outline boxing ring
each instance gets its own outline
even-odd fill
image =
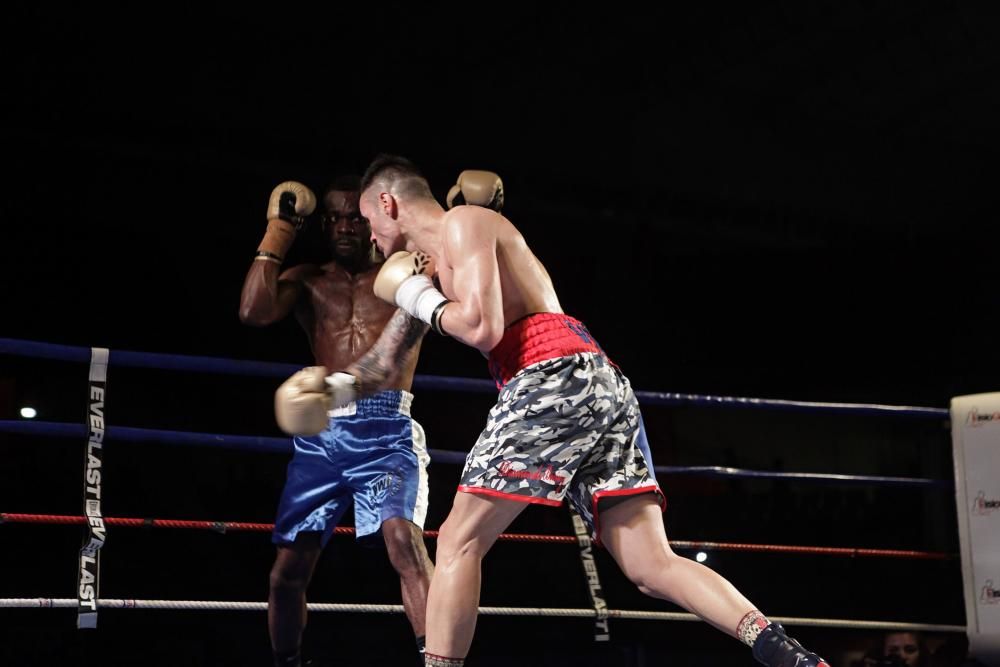
[[[59,598],[0,598],[1,608],[76,608],[79,628],[96,628],[98,611],[159,609],[248,611],[267,609],[267,602],[164,599],[116,599],[100,597],[100,554],[109,532],[133,528],[209,531],[225,534],[241,532],[269,533],[273,524],[209,519],[199,520],[114,516],[103,516],[101,504],[101,458],[104,445],[124,442],[234,449],[282,454],[292,453],[291,439],[283,438],[149,429],[105,423],[103,409],[107,381],[109,369],[130,367],[175,372],[285,379],[301,367],[290,364],[90,348],[0,338],[0,354],[76,364],[89,364],[88,422],[78,423],[18,420],[0,421],[0,433],[67,439],[86,445],[87,453],[83,469],[84,515],[40,514],[6,511],[13,508],[0,507],[0,535],[7,525],[17,523],[84,526],[87,533],[78,557],[77,594]],[[592,546],[584,531],[575,535],[503,534],[500,541],[568,545],[580,560],[589,583],[590,606],[581,608],[481,606],[480,614],[488,616],[559,617],[588,619],[595,624],[595,639],[601,640],[601,628],[607,631],[607,619],[678,621],[700,620],[693,614],[609,608],[593,566]],[[699,406],[720,409],[764,410],[874,416],[945,423],[949,418],[949,409],[913,406],[798,401],[635,391],[644,411],[653,406]],[[955,480],[873,475],[857,475],[753,470],[718,466],[658,466],[654,467],[658,476],[686,476],[700,478],[785,480],[803,484],[824,483],[918,489],[954,489]],[[912,550],[683,540],[670,539],[675,550],[718,551],[912,561],[945,561],[958,559],[955,553]],[[965,633],[967,626],[954,624],[768,615],[786,626]],[[433,391],[496,393],[493,381],[439,376],[417,375],[413,390],[423,397]],[[370,614],[403,613],[401,604],[375,604],[362,601],[350,604],[309,602],[308,611]],[[465,460],[465,452],[429,449],[434,465],[462,465]],[[354,528],[337,527],[335,535],[351,536]],[[261,536],[261,549],[271,549],[269,536]],[[425,536],[433,539],[438,532],[426,529]]]

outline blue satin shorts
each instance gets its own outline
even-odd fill
[[[321,533],[324,547],[353,500],[355,511],[355,527],[359,538],[377,533],[385,520],[399,516],[423,528],[428,504],[428,482],[427,467],[429,462],[423,429],[410,415],[411,394],[404,391],[386,391],[331,411],[328,429],[313,437],[293,437],[295,451],[287,470],[287,479],[279,505],[272,539],[275,544],[291,544],[300,532],[313,531]]]

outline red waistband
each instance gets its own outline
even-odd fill
[[[490,371],[499,389],[519,371],[531,364],[572,354],[592,352],[604,355],[603,351],[580,320],[561,313],[538,313],[523,317],[507,327],[501,340],[490,352],[488,356]]]

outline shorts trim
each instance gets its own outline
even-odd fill
[[[599,500],[606,497],[629,496],[650,493],[655,493],[658,497],[658,503],[662,512],[666,512],[667,504],[665,496],[658,485],[647,486],[601,491],[596,492],[593,496],[592,501],[592,512],[594,519],[594,535],[596,543],[600,545],[601,543],[600,522],[598,508]]]
[[[562,505],[563,500],[553,500],[545,498],[508,493],[481,487],[462,485],[458,485],[458,491],[471,494],[488,496],[511,500],[527,504],[538,504],[556,507]]]

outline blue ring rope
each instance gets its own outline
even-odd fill
[[[943,408],[875,404],[833,403],[641,391],[635,391],[636,395],[642,405],[689,406],[714,406],[816,413],[821,412],[862,415],[887,415],[910,418],[943,420],[949,418],[949,409]],[[265,377],[286,378],[302,368],[293,364],[196,356],[111,350],[109,364],[113,366]],[[5,338],[0,338],[0,354],[4,354],[85,363],[90,360],[90,348]],[[413,387],[421,389],[485,393],[496,393],[496,386],[491,380],[428,375],[416,375]]]
[[[756,471],[720,466],[654,466],[655,473],[665,475],[686,475],[738,479],[770,479],[835,484],[878,484],[894,486],[953,488],[953,482],[934,479],[816,473]],[[292,453],[292,446],[290,438],[266,437],[158,430],[119,426],[108,426],[105,433],[105,441],[113,440],[187,446],[207,446],[272,453]],[[26,435],[45,436],[83,440],[87,435],[86,424],[13,420],[0,420],[0,432]],[[467,455],[463,452],[431,449],[429,453],[435,463],[464,464]]]

